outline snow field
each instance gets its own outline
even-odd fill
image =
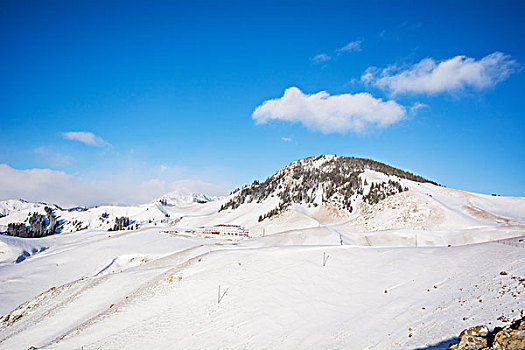
[[[495,319],[501,315],[508,317],[519,315],[525,289],[513,276],[524,276],[524,242],[514,239],[507,242],[492,242],[458,247],[388,248],[337,246],[299,246],[251,248],[249,241],[226,247],[214,244],[192,248],[116,273],[91,277],[72,283],[83,291],[71,299],[71,286],[56,289],[44,310],[53,310],[49,316],[25,315],[18,321],[23,333],[11,335],[0,344],[0,348],[26,347],[98,349],[145,348],[305,348],[415,348],[437,343],[454,336],[465,327]],[[216,301],[219,284],[226,293],[220,303]],[[329,256],[326,266],[322,266],[323,252]],[[508,275],[499,275],[503,269]]]

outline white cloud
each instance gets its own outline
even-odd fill
[[[90,132],[78,131],[80,132],[63,132],[62,134],[65,139],[69,140],[78,141],[90,146],[100,147],[103,146],[110,146],[110,144],[105,141],[101,138]]]
[[[326,54],[322,53],[317,55],[312,58],[311,57],[311,61],[317,64],[327,62],[331,60],[331,56],[330,56]]]
[[[415,114],[418,110],[428,108],[429,106],[425,104],[418,102],[415,103],[415,104],[410,107],[410,112],[413,114]]]
[[[283,142],[290,143],[294,140],[293,139],[288,137],[281,137],[281,139]]]
[[[296,87],[289,87],[284,93],[283,97],[266,101],[254,110],[252,117],[257,124],[265,124],[272,120],[278,120],[302,124],[312,130],[320,131],[325,134],[334,133],[361,132],[368,128],[384,128],[396,123],[406,117],[406,108],[391,100],[387,101],[374,97],[368,93],[344,94],[330,96],[327,92],[322,91],[311,95],[305,94]]]
[[[180,188],[195,192],[201,192],[211,195],[218,195],[226,193],[228,189],[221,186],[197,180],[189,180],[167,181],[156,178],[138,182],[133,182],[120,179],[112,181],[88,181],[61,171],[57,171],[49,169],[31,169],[23,170],[15,169],[6,164],[0,164],[0,200],[22,198],[29,201],[40,201],[65,207],[80,206],[89,206],[107,204],[129,205],[146,203],[162,195]]]
[[[56,152],[55,152],[48,148],[44,146],[40,146],[34,150],[35,153],[43,157],[49,161],[50,161],[53,166],[57,166],[59,167],[68,165],[74,161],[74,157]]]
[[[352,41],[348,43],[348,44],[341,48],[336,50],[339,53],[343,53],[358,52],[362,50],[361,47],[362,40],[355,40],[357,41]]]
[[[470,88],[481,90],[491,87],[508,78],[516,69],[518,65],[516,61],[509,56],[499,52],[495,52],[479,60],[464,56],[457,56],[447,60],[437,61],[431,58],[426,58],[415,64],[402,69],[395,66],[390,66],[382,70],[372,67],[366,70],[360,80],[366,84],[370,84],[387,91],[394,95],[405,94],[434,94],[458,91]]]
[[[376,73],[377,75],[378,69],[375,67],[370,67],[365,70],[365,71],[361,76],[361,82],[363,82],[365,84],[370,84],[374,81],[375,75]]]

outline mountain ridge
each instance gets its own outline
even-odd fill
[[[437,185],[435,182],[371,159],[351,157],[339,157],[335,155],[314,156],[292,162],[281,169],[262,183],[256,181],[234,192],[233,197],[218,210],[235,209],[245,203],[265,201],[269,196],[279,196],[281,200],[278,206],[259,218],[259,222],[285,211],[292,203],[312,203],[318,205],[331,202],[341,208],[352,212],[358,199],[362,199],[370,204],[374,204],[387,197],[408,190],[396,179],[371,184],[369,189],[364,188],[369,185],[360,175],[366,170],[376,171],[396,178]]]
[[[127,229],[154,226],[165,226],[192,229],[208,225],[227,224],[243,225],[254,236],[300,229],[312,229],[321,225],[337,226],[339,232],[367,232],[394,229],[426,230],[437,229],[458,229],[480,224],[485,225],[519,224],[525,221],[519,211],[525,207],[525,198],[512,198],[483,195],[441,187],[435,182],[371,159],[330,155],[320,155],[294,161],[282,168],[263,182],[255,181],[251,184],[236,190],[226,197],[215,197],[182,189],[170,192],[149,203],[133,206],[106,205],[89,208],[63,209],[55,205],[50,205],[61,224],[59,232],[68,233],[87,229],[98,230],[112,230],[117,222],[129,222]],[[33,212],[46,217],[45,203],[32,203],[25,201],[12,200],[0,202],[0,213],[3,204],[10,203],[11,211],[0,217],[0,232],[6,231],[10,223],[27,223]]]

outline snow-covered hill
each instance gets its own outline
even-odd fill
[[[345,237],[354,233],[371,232],[387,230],[459,230],[477,227],[510,227],[525,224],[525,197],[502,197],[477,194],[446,188],[414,175],[371,160],[340,157],[329,155],[308,158],[290,164],[262,183],[256,182],[239,190],[220,201],[221,207],[217,214],[206,217],[184,217],[179,224],[183,226],[207,225],[225,223],[236,223],[246,226],[254,236],[290,231],[325,227]]]
[[[63,349],[228,348],[285,348],[388,349],[445,348],[463,328],[485,323],[489,328],[502,325],[525,311],[525,198],[489,196],[445,188],[420,177],[370,160],[322,155],[291,163],[264,182],[255,182],[221,199],[177,190],[145,205],[64,209],[54,205],[16,201],[0,201],[0,232],[13,222],[27,222],[31,212],[46,215],[49,206],[62,224],[61,233],[40,238],[23,238],[0,235],[0,315],[0,349],[25,348]],[[187,234],[186,230],[216,224],[237,224],[249,229],[250,239]],[[129,217],[133,230],[110,231],[119,217]]]
[[[190,229],[206,225],[236,224],[245,226],[253,237],[294,230],[328,227],[343,238],[357,232],[371,232],[387,230],[461,230],[479,226],[496,227],[508,227],[525,224],[525,198],[512,198],[483,195],[445,188],[423,178],[372,160],[327,155],[308,158],[291,163],[263,182],[255,182],[238,190],[226,197],[216,197],[193,193],[183,189],[165,195],[150,203],[137,206],[102,206],[88,209],[76,208],[67,210],[54,205],[50,206],[62,223],[61,232],[73,232],[85,229],[106,230],[114,227],[116,218],[129,217],[132,228],[170,224],[174,227]],[[5,216],[0,218],[0,231],[6,231],[8,223],[27,222],[30,214],[34,212],[44,215],[45,204],[20,201],[2,201],[0,205],[0,210]],[[352,244],[356,241],[349,238]]]
[[[162,203],[167,206],[172,206],[181,207],[190,206],[196,203],[202,204],[219,200],[222,197],[214,196],[210,196],[203,193],[194,193],[186,189],[182,188],[164,195],[156,200],[156,202]]]
[[[34,212],[46,216],[45,207],[51,207],[61,223],[61,232],[66,233],[89,229],[100,230],[107,230],[114,227],[116,218],[129,217],[131,224],[129,228],[146,227],[177,222],[185,214],[192,215],[203,212],[209,214],[217,211],[213,203],[221,198],[198,193],[192,193],[185,190],[180,190],[165,195],[150,203],[136,206],[116,206],[108,205],[89,208],[79,208],[65,209],[55,205],[43,203],[31,203],[21,200],[9,200],[0,202],[0,210],[3,214],[0,218],[0,232],[6,231],[9,223],[28,223],[29,216]],[[211,204],[211,206],[203,207],[205,203]]]
[[[30,209],[35,209],[44,206],[46,204],[38,203],[31,203],[21,199],[16,200],[8,200],[0,201],[0,217],[6,216],[13,212]]]

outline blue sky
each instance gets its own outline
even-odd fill
[[[217,194],[269,176],[289,162],[312,155],[331,154],[372,158],[421,175],[449,187],[484,193],[525,196],[525,132],[524,119],[525,7],[524,2],[444,1],[431,2],[273,1],[250,2],[104,1],[0,1],[0,107],[0,181],[11,184],[0,191],[1,200],[11,196],[56,201],[67,204],[95,204],[101,202],[137,202],[177,186],[173,182],[184,180],[193,187]],[[53,183],[62,181],[66,193],[71,183],[89,192],[94,188],[120,188],[97,200],[78,192],[74,198],[52,196]],[[287,99],[283,93],[290,88],[298,93]],[[278,99],[255,113],[266,100]],[[136,188],[137,196],[121,195]],[[23,172],[25,181],[15,181]],[[324,97],[315,95],[326,90]]]

